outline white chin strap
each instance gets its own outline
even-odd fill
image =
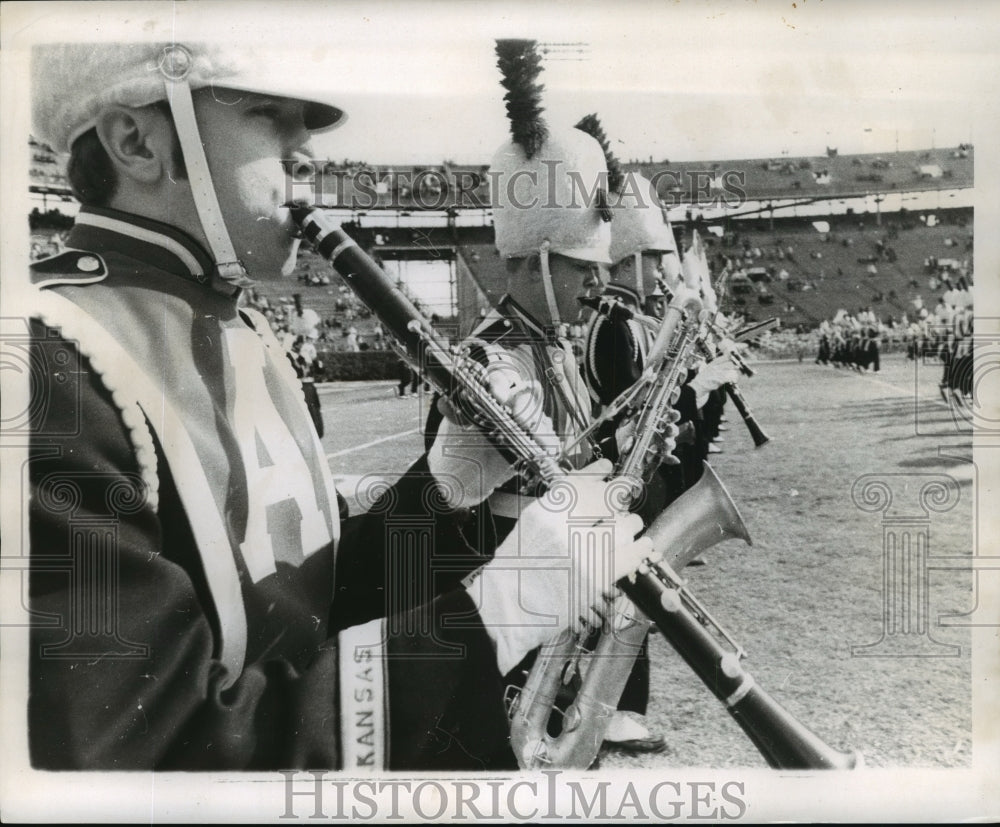
[[[235,287],[246,287],[253,284],[244,266],[237,256],[227,230],[213,184],[195,116],[192,94],[187,77],[193,64],[192,55],[183,47],[177,45],[166,48],[159,67],[167,82],[167,96],[185,164],[195,204],[212,256],[216,263],[217,274],[224,282]]]
[[[549,264],[549,257],[550,243],[547,239],[541,246],[540,251],[540,267],[544,293],[550,316],[552,326],[557,329],[561,323],[561,320],[553,286]]]
[[[643,255],[641,251],[637,251],[633,253],[635,274],[634,272],[635,288],[639,297],[641,307],[645,300],[644,284],[643,261]]]

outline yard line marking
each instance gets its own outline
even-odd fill
[[[356,446],[339,451],[327,454],[326,457],[328,460],[372,447],[385,442],[420,433],[421,429],[416,428],[394,434]]]
[[[862,378],[870,382],[881,385],[894,391],[899,395],[909,396],[912,397],[913,393],[912,389],[903,389],[898,386],[869,374],[864,374],[855,372],[854,375],[858,378]]]
[[[398,385],[398,381],[392,380],[374,380],[370,381],[326,382],[319,382],[315,383],[318,392],[323,393],[341,393],[354,392],[366,390],[376,390],[394,388]]]
[[[857,378],[862,378],[870,382],[882,385],[895,391],[899,395],[903,395],[913,397],[912,389],[904,391],[901,388],[886,381],[867,374],[856,374]],[[949,410],[953,410],[953,406],[938,397],[928,396],[919,396],[915,398],[919,402],[930,402]]]

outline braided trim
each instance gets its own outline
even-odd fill
[[[630,319],[627,323],[633,339],[632,348],[632,354],[640,373],[644,370],[646,366],[647,344],[651,338],[648,331],[635,319]]]
[[[160,434],[162,447],[177,481],[177,490],[187,514],[219,619],[220,635],[216,656],[227,669],[220,683],[224,689],[229,688],[242,673],[246,655],[248,631],[240,578],[230,540],[221,516],[212,509],[197,507],[212,500],[212,493],[198,454],[182,421],[169,403],[154,387],[148,377],[112,335],[81,309],[56,293],[38,291],[35,297],[35,315],[54,326],[60,326],[78,342],[91,342],[99,351],[102,346],[113,357],[105,360],[101,354],[80,347],[80,352],[88,355],[92,366],[109,388],[126,424],[133,423],[132,434],[141,433],[138,423],[146,423],[148,456],[153,460],[152,470],[155,476],[155,456],[151,435],[153,427],[143,409],[142,398],[163,420],[163,430]],[[109,374],[124,374],[127,383],[107,379]],[[120,362],[121,368],[109,370],[109,362]],[[124,391],[128,387],[135,389],[134,395]],[[155,490],[158,494],[158,479],[154,478]],[[140,436],[135,438],[141,443],[146,441]]]
[[[110,395],[126,429],[146,492],[147,503],[157,514],[159,503],[159,483],[157,459],[152,432],[137,397],[130,393],[131,384],[128,376],[117,375],[112,368],[113,362],[108,360],[96,349],[87,346],[86,330],[90,324],[82,322],[79,316],[65,312],[67,306],[50,300],[52,294],[39,290],[37,294],[35,317],[49,327],[61,329],[63,338],[73,342],[81,356],[86,358]]]
[[[601,400],[597,387],[599,380],[596,364],[596,350],[598,331],[605,321],[598,313],[591,318],[588,328],[585,341],[585,369],[590,380],[585,383],[589,394],[593,402],[600,404]]]

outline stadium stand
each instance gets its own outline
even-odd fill
[[[843,308],[852,312],[868,307],[881,319],[899,319],[919,299],[929,305],[962,274],[972,278],[972,208],[825,215],[828,231],[819,232],[813,222],[816,217],[778,218],[759,211],[750,218],[701,220],[696,209],[674,223],[682,246],[696,228],[708,245],[714,273],[730,271],[725,309],[755,319],[778,316],[785,328],[811,330]],[[486,166],[452,163],[379,167],[354,160],[299,165],[293,173],[308,188],[318,183],[321,203],[349,210],[354,219],[344,227],[375,258],[412,260],[441,258],[454,262],[458,317],[437,320],[463,336],[506,287],[506,270],[495,249],[489,218],[489,183]],[[965,144],[957,147],[875,155],[842,156],[831,149],[823,156],[698,162],[634,161],[623,166],[656,180],[665,203],[723,195],[724,190],[737,184],[748,202],[790,198],[806,203],[885,193],[970,190],[973,184],[974,148]],[[386,344],[375,320],[325,262],[303,247],[295,273],[283,282],[258,284],[250,299],[267,312],[277,330],[285,335],[296,306],[316,313],[319,346],[329,352],[350,349],[382,349]],[[31,139],[29,189],[37,204],[29,216],[33,259],[58,252],[75,210],[59,160],[49,147]],[[483,226],[464,226],[462,211],[479,212]],[[413,227],[424,214],[441,226]]]
[[[653,181],[663,202],[673,205],[735,192],[747,200],[794,198],[798,199],[864,196],[871,193],[971,188],[974,176],[974,147],[964,144],[958,147],[864,155],[787,157],[765,159],[674,162],[667,160],[623,163],[624,170],[637,172]],[[327,203],[359,209],[434,209],[486,207],[490,204],[488,169],[485,165],[376,166],[327,162],[314,169],[321,191],[332,197]]]
[[[820,233],[804,219],[775,222],[775,229],[737,229],[720,240],[710,237],[710,254],[718,274],[728,257],[732,273],[763,270],[764,277],[756,283],[749,278],[731,281],[725,309],[741,311],[752,318],[778,315],[786,326],[814,326],[841,308],[852,310],[870,306],[879,317],[898,316],[907,311],[918,296],[925,298],[947,289],[947,279],[941,280],[942,272],[956,281],[963,269],[970,274],[973,246],[971,209],[931,213],[937,219],[930,227],[917,216],[895,217],[878,227],[871,216],[859,216],[829,221],[830,232]],[[760,302],[761,291],[773,298],[768,302]],[[761,253],[759,257],[745,255],[747,249]]]

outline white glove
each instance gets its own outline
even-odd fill
[[[741,359],[749,348],[749,344],[745,342],[737,342],[728,337],[720,339],[717,345],[718,351],[723,354],[728,355],[735,352]]]
[[[514,530],[499,547],[493,560],[478,571],[467,586],[487,631],[495,645],[500,673],[507,673],[528,653],[566,629],[581,631],[607,603],[616,581],[633,571],[652,550],[651,541],[634,539],[644,526],[639,516],[620,509],[624,501],[616,493],[624,490],[604,480],[613,468],[609,460],[602,459],[581,470],[570,474],[524,510]]]
[[[674,408],[669,408],[661,420],[661,435],[655,447],[658,462],[670,465],[680,464],[680,460],[673,453],[676,447],[680,430],[676,424],[680,418],[680,412]],[[615,433],[615,439],[619,455],[623,455],[632,449],[636,425],[635,419],[628,418],[620,424]]]
[[[707,401],[709,392],[731,382],[738,382],[740,375],[739,371],[730,358],[720,357],[703,365],[689,384],[696,395],[696,405],[700,408],[704,406]]]
[[[440,400],[439,408],[444,417],[428,455],[428,465],[451,508],[470,507],[480,503],[498,487],[514,475],[515,469],[499,452],[477,426],[467,425],[468,418],[445,400]],[[510,410],[512,416],[522,427],[529,431],[550,455],[557,456],[560,449],[559,439],[555,434],[550,418],[544,415],[542,407],[542,388],[538,382],[525,379],[515,360],[507,351],[487,345],[488,362],[486,371],[493,396]]]

